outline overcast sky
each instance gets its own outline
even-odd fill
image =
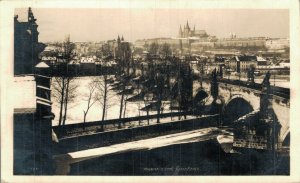
[[[285,38],[289,37],[289,10],[245,9],[59,9],[41,8],[37,9],[33,8],[33,13],[37,19],[40,42],[55,41],[59,41],[64,39],[65,35],[70,34],[72,41],[101,41],[115,38],[119,35],[123,35],[125,40],[132,41],[145,38],[166,37],[177,37],[180,24],[183,26],[188,19],[190,27],[196,26],[196,29],[206,30],[208,34],[217,36],[219,38],[229,37],[230,32],[236,33],[237,37],[263,36],[268,37],[280,37]],[[15,14],[19,14],[20,18],[27,18],[26,9],[16,9]]]

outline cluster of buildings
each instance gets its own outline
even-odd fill
[[[75,42],[77,55],[71,63],[82,70],[95,70],[96,67],[114,67],[115,65],[128,66],[128,60],[145,60],[140,58],[146,58],[149,53],[149,48],[151,44],[155,43],[160,46],[166,44],[170,45],[171,55],[180,58],[187,55],[198,55],[223,64],[231,71],[238,72],[243,72],[252,67],[264,69],[277,68],[289,68],[289,40],[281,38],[252,37],[248,38],[240,38],[234,33],[230,34],[230,37],[221,39],[209,34],[204,30],[196,29],[195,24],[192,29],[188,21],[182,27],[180,24],[178,35],[172,38],[158,38],[138,40],[133,43],[125,40],[123,36],[118,36],[117,39],[97,42]],[[36,21],[30,8],[28,11],[28,19],[24,21],[19,20],[17,14],[15,17],[15,74],[20,74],[33,73],[32,69],[40,60],[51,66],[56,65],[62,62],[58,55],[59,49],[55,43],[48,43],[47,47],[43,44],[38,42],[38,34]],[[143,50],[138,53],[137,50]],[[160,58],[159,54],[156,58]]]
[[[289,39],[281,38],[253,37],[244,37],[240,38],[234,33],[230,33],[229,38],[217,38],[214,36],[210,35],[204,30],[197,30],[195,27],[191,28],[188,22],[182,27],[180,24],[178,36],[173,38],[158,38],[138,40],[134,44],[135,47],[148,51],[150,45],[153,43],[160,45],[169,44],[172,50],[172,55],[177,56],[184,59],[187,55],[199,57],[199,60],[194,60],[190,63],[200,63],[205,60],[206,64],[217,69],[221,64],[225,67],[227,71],[240,73],[247,72],[252,67],[261,72],[261,73],[269,71],[282,71],[288,74],[289,72]],[[206,59],[202,59],[200,57],[204,58],[205,56]]]
[[[260,51],[262,55],[284,55],[285,57],[289,57],[288,51],[289,45],[289,39],[281,38],[254,37],[237,37],[236,33],[231,33],[229,38],[216,38],[216,36],[209,35],[205,30],[197,30],[194,25],[193,30],[190,26],[188,22],[183,27],[180,25],[178,36],[173,38],[158,38],[137,40],[133,46],[147,50],[148,46],[153,43],[156,43],[160,45],[167,43],[171,46],[174,55],[181,54],[204,54],[211,51],[216,52],[224,52],[228,51],[232,52],[243,51],[244,53],[249,52],[255,52]]]

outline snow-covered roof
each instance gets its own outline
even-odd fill
[[[95,60],[91,57],[89,57],[85,58],[87,57],[82,57],[80,61],[80,63],[95,63]]]
[[[262,62],[267,60],[262,57],[257,56],[257,61],[260,62],[261,61]]]
[[[34,67],[37,68],[49,68],[49,66],[44,62],[40,62]]]
[[[42,60],[48,60],[46,61],[52,60],[56,60],[56,57],[47,56],[49,57],[45,56],[44,56],[43,55]]]
[[[14,78],[12,94],[16,100],[15,99],[13,105],[15,109],[20,108],[36,108],[36,104],[35,100],[36,94],[36,85],[34,76],[18,76]]]

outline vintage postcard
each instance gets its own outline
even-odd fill
[[[299,182],[299,142],[298,105],[299,82],[299,1],[246,1],[232,2],[223,0],[215,1],[127,1],[27,1],[1,2],[1,182],[150,182],[154,181],[177,182],[258,182]]]

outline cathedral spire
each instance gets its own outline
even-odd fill
[[[186,28],[189,29],[190,29],[189,26],[188,21],[187,19]]]
[[[117,43],[120,43],[120,36],[118,34]]]
[[[182,37],[182,28],[180,24],[179,35],[179,37]]]
[[[122,34],[121,41],[124,41],[123,35]]]

